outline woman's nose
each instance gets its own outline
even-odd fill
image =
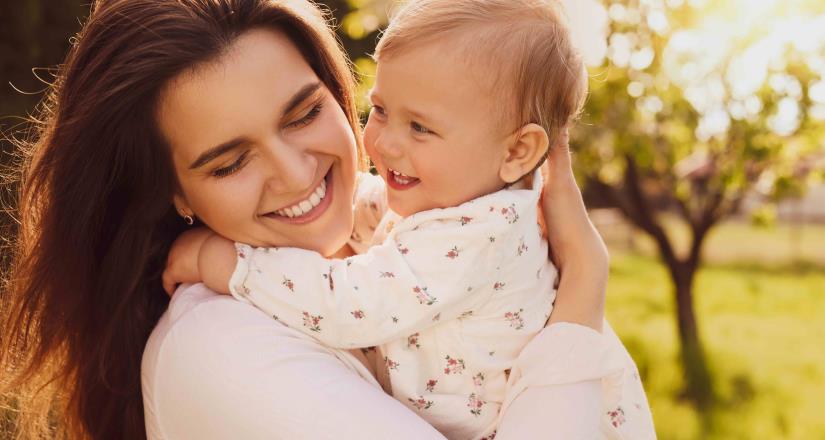
[[[309,150],[300,146],[290,145],[283,143],[273,143],[267,150],[267,162],[271,168],[268,172],[266,184],[270,191],[280,194],[285,193],[300,192],[305,190],[315,183],[316,176],[318,172],[318,161],[316,156]]]

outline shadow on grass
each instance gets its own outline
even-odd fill
[[[825,266],[817,262],[805,260],[798,260],[789,262],[777,263],[768,263],[756,261],[743,261],[720,263],[715,263],[703,266],[707,269],[723,270],[751,275],[754,273],[760,273],[768,275],[802,275],[825,274]]]

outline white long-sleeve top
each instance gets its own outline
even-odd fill
[[[442,435],[407,407],[384,393],[354,352],[326,347],[311,337],[274,320],[253,306],[213,292],[201,284],[180,286],[154,330],[145,349],[141,371],[147,437],[151,440],[298,439],[445,439]],[[634,365],[620,343],[606,328],[604,336],[581,324],[556,323],[542,330],[522,351],[511,374],[496,440],[589,440],[596,439],[627,440],[655,439],[650,413]],[[626,363],[620,403],[607,408],[603,402],[616,383],[612,374],[617,371],[617,346]]]
[[[392,215],[385,218],[382,227],[387,234],[382,243],[371,248],[364,254],[340,260],[324,258],[315,252],[289,248],[255,248],[238,244],[238,262],[229,288],[237,298],[251,302],[271,316],[335,349],[378,346],[389,373],[392,394],[450,438],[481,438],[493,433],[505,393],[508,374],[523,346],[544,327],[552,309],[556,271],[547,258],[548,250],[536,220],[542,178],[537,174],[530,189],[506,189],[451,208],[429,210],[402,219]]]

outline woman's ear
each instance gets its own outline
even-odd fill
[[[176,193],[173,197],[173,203],[177,212],[181,217],[188,216],[193,216],[194,214],[184,196]]]
[[[506,152],[506,156],[500,167],[499,176],[502,180],[508,183],[513,183],[517,181],[535,168],[546,154],[549,146],[549,138],[547,132],[540,126],[534,123],[530,123],[519,129],[515,135],[515,140],[508,148]]]

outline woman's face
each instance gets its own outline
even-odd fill
[[[170,83],[162,97],[158,113],[160,129],[171,145],[173,161],[182,192],[174,198],[177,211],[197,216],[217,233],[233,240],[257,246],[287,246],[305,248],[329,255],[337,251],[352,233],[352,204],[356,167],[356,141],[344,112],[289,39],[282,32],[260,29],[243,34],[218,60],[182,74]]]

